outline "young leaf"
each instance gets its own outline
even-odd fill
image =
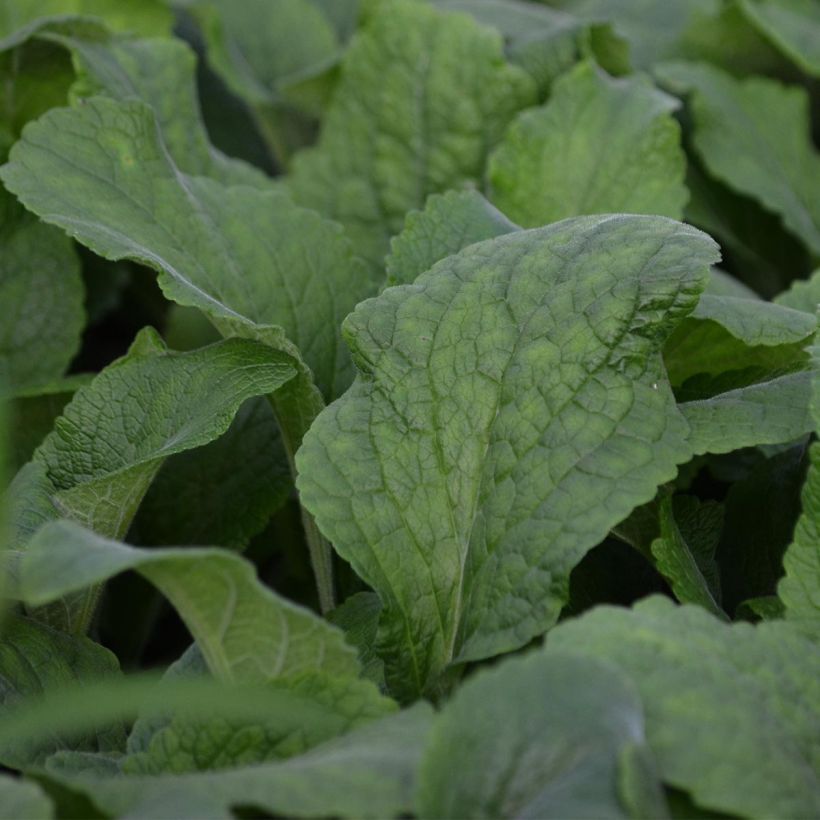
[[[12,615],[4,621],[0,651],[0,712],[5,712],[25,698],[38,696],[61,689],[71,682],[83,682],[119,675],[119,667],[116,659],[108,650],[84,637],[67,635],[35,621]],[[7,767],[22,768],[41,763],[58,749],[68,748],[90,750],[115,750],[124,746],[125,737],[121,727],[117,725],[85,732],[55,733],[36,742],[24,743],[9,741],[0,735],[0,762]]]
[[[504,235],[519,229],[477,191],[467,190],[430,195],[422,211],[412,211],[407,215],[402,232],[391,240],[391,251],[386,260],[387,285],[409,284],[443,258],[453,254],[476,242]]]
[[[20,594],[29,605],[41,605],[101,582],[125,570],[136,569],[170,599],[191,632],[214,675],[228,682],[257,683],[295,675],[305,671],[324,670],[340,675],[356,676],[359,669],[355,651],[345,643],[342,633],[308,611],[287,601],[259,582],[252,565],[240,556],[223,550],[203,548],[138,549],[100,537],[70,522],[55,522],[41,529],[30,542],[21,563]]]
[[[0,188],[0,301],[4,318],[0,326],[0,395],[15,395],[45,386],[61,377],[79,348],[85,317],[83,306],[84,291],[78,258],[69,238],[25,211],[6,191]]]
[[[482,178],[488,150],[498,141],[514,113],[535,101],[534,83],[525,72],[504,62],[500,35],[460,14],[443,13],[421,3],[398,0],[380,5],[351,46],[343,60],[341,80],[324,120],[318,145],[295,156],[287,186],[297,201],[343,223],[359,254],[380,270],[390,237],[400,231],[407,210],[423,207],[428,194],[477,182]]]
[[[780,215],[787,229],[800,239],[814,255],[820,254],[820,202],[815,183],[820,176],[820,156],[811,142],[808,94],[801,88],[784,86],[773,80],[755,77],[740,81],[707,64],[671,63],[658,68],[657,75],[670,87],[690,94],[695,125],[694,146],[712,175],[739,192],[754,197],[766,208]]]
[[[679,528],[675,518],[671,495],[662,497],[659,505],[660,537],[652,542],[651,549],[658,571],[667,579],[677,599],[683,603],[691,603],[700,605],[717,617],[727,620],[726,615],[720,607],[692,549]],[[714,564],[714,551],[720,536],[720,529],[715,537],[709,532],[711,552],[711,563]]]
[[[657,89],[644,77],[612,79],[590,62],[584,62],[555,82],[550,99],[543,107],[522,112],[515,120],[489,161],[488,174],[491,200],[514,221],[529,228],[576,215],[615,212],[658,214],[680,219],[688,196],[684,181],[686,162],[680,143],[680,128],[671,114],[679,102]]]
[[[439,690],[447,665],[516,649],[554,623],[566,599],[569,571],[633,507],[646,502],[690,455],[686,424],[677,412],[660,360],[660,348],[676,323],[693,309],[717,253],[711,240],[695,230],[658,216],[582,217],[476,244],[441,262],[411,285],[394,288],[359,306],[344,325],[360,374],[348,394],[320,414],[297,457],[301,498],[338,551],[379,594],[384,606],[379,638],[389,685],[404,696]]]
[[[662,597],[651,597],[628,610],[605,606],[556,627],[548,637],[546,653],[571,651],[609,661],[622,669],[637,687],[645,707],[647,737],[665,783],[688,792],[700,807],[751,818],[815,816],[820,809],[819,754],[816,740],[820,718],[820,659],[815,646],[791,626],[778,621],[753,627],[747,624],[726,625],[697,606],[676,606]]]
[[[619,767],[629,749],[645,744],[643,709],[636,689],[626,676],[610,664],[568,653],[533,652],[476,675],[463,685],[435,721],[423,760],[419,784],[418,816],[434,818],[565,817],[625,818],[629,815],[618,799]],[[661,812],[652,816],[663,817],[665,807],[659,782],[655,781]]]

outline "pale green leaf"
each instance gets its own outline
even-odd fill
[[[696,606],[677,607],[667,599],[654,597],[638,603],[632,610],[604,606],[555,628],[547,638],[547,653],[571,651],[610,661],[625,671],[639,690],[646,712],[646,732],[665,784],[688,791],[699,807],[751,818],[814,817],[820,810],[820,667],[820,659],[815,646],[790,625],[777,621],[753,627],[743,623],[727,625]]]
[[[324,121],[318,145],[295,156],[287,186],[297,201],[343,223],[358,252],[379,270],[391,236],[400,231],[407,211],[423,207],[429,194],[476,183],[482,178],[488,150],[498,141],[514,113],[535,101],[534,83],[525,72],[504,62],[502,38],[494,31],[480,26],[464,15],[440,12],[422,3],[399,0],[381,5],[352,43],[342,63],[342,77]]]
[[[739,0],[739,6],[747,19],[775,46],[792,60],[804,71],[816,77],[820,75],[820,5],[814,0]]]
[[[387,285],[409,284],[440,260],[461,250],[471,244],[515,231],[519,229],[479,193],[472,190],[430,195],[422,211],[412,211],[407,215],[402,232],[392,239],[390,253],[386,260]]]
[[[680,128],[671,114],[679,104],[675,99],[657,89],[643,76],[615,80],[587,61],[557,80],[546,105],[520,113],[489,160],[488,174],[491,200],[512,220],[529,228],[577,215],[616,212],[659,214],[680,219],[688,194],[684,182],[686,159],[680,144]]]
[[[820,304],[820,269],[818,269],[806,280],[798,280],[792,283],[789,289],[777,295],[773,301],[778,304],[797,310],[803,311],[815,315]]]
[[[434,818],[625,818],[629,815],[618,799],[619,760],[632,746],[645,744],[643,709],[635,687],[624,674],[609,664],[572,654],[535,652],[507,661],[490,671],[478,673],[461,687],[435,721],[421,767],[418,816]]]
[[[698,231],[660,217],[578,217],[544,229],[519,232],[474,245],[444,260],[410,285],[394,288],[359,306],[346,322],[345,333],[361,373],[349,392],[318,416],[297,457],[301,498],[339,552],[379,594],[384,606],[378,642],[390,688],[403,696],[439,688],[448,663],[482,658],[519,647],[553,624],[566,600],[569,573],[576,563],[636,506],[651,499],[658,485],[674,477],[677,465],[690,457],[686,424],[676,409],[659,354],[664,341],[679,320],[693,309],[716,254],[714,243]]]
[[[137,569],[169,599],[187,625],[213,673],[222,680],[255,683],[320,670],[351,676],[358,674],[356,652],[345,643],[342,632],[301,607],[287,601],[259,582],[252,564],[232,552],[210,548],[139,549],[102,538],[69,522],[56,522],[41,529],[30,542],[21,562],[20,594],[27,603],[38,606],[99,583],[125,570]]]
[[[410,814],[413,807],[417,770],[433,717],[432,709],[424,702],[411,708],[371,723],[293,758],[230,769],[182,775],[162,774],[155,777],[137,776],[101,778],[92,772],[51,770],[48,775],[71,788],[84,791],[98,807],[114,815],[173,817],[177,818],[232,817],[231,807],[251,806],[258,810],[286,817],[384,818]]]
[[[0,188],[0,395],[14,395],[45,386],[61,377],[79,348],[85,317],[83,302],[84,291],[78,258],[69,238],[25,211],[7,192]]]
[[[6,774],[0,774],[0,820],[51,820],[54,815],[54,808],[52,803],[40,786],[33,782],[21,780]]]
[[[56,692],[70,684],[119,675],[118,661],[108,650],[84,637],[67,635],[35,621],[11,615],[4,620],[0,643],[0,712],[5,712],[23,699],[49,692]],[[51,754],[60,749],[111,750],[125,746],[125,737],[121,726],[114,725],[86,731],[56,732],[31,743],[0,740],[0,760],[4,766],[19,768],[41,763]]]
[[[804,89],[783,84],[770,79],[755,77],[740,81],[712,66],[695,63],[671,63],[658,68],[657,73],[670,88],[689,94],[694,123],[694,146],[712,175],[740,193],[750,196],[781,217],[786,228],[796,236],[816,255],[820,253],[820,157],[811,140],[809,97]]]

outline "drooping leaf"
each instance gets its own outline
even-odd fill
[[[307,610],[293,604],[260,583],[251,564],[232,552],[210,548],[138,549],[100,537],[70,522],[55,522],[41,529],[31,541],[20,565],[20,595],[30,605],[42,605],[101,582],[125,570],[136,569],[163,592],[186,623],[214,675],[229,682],[256,683],[295,675],[308,671],[321,670],[354,677],[359,672],[355,651],[345,643],[342,633]]]
[[[820,174],[820,155],[811,143],[808,95],[803,89],[784,85],[773,80],[757,77],[739,81],[718,69],[703,63],[670,63],[658,69],[657,73],[670,88],[689,94],[694,121],[694,146],[711,174],[735,190],[758,200],[765,208],[778,214],[787,229],[800,239],[815,255],[820,254],[820,197],[816,182]]]
[[[695,549],[691,547],[678,526],[671,496],[664,496],[659,503],[660,537],[652,542],[651,549],[657,569],[668,581],[675,595],[680,602],[698,604],[712,614],[725,620],[726,616],[715,597],[714,591],[707,580],[695,555]],[[720,537],[719,528],[715,538],[713,533],[709,533],[711,550],[711,562],[714,566],[714,552]],[[709,560],[707,556],[702,556],[701,560]]]
[[[510,233],[519,229],[477,191],[469,190],[430,195],[422,211],[411,211],[407,216],[402,232],[392,239],[390,253],[386,260],[387,280],[388,286],[411,283],[421,274],[427,271],[438,261],[476,242]]]
[[[351,46],[343,60],[341,80],[324,120],[318,145],[295,156],[287,186],[297,201],[343,223],[358,252],[380,270],[390,236],[400,232],[406,211],[424,206],[428,194],[472,184],[481,179],[488,151],[498,141],[512,116],[535,100],[534,84],[525,72],[504,62],[500,35],[473,22],[463,14],[444,13],[421,3],[398,0],[380,5]]]
[[[120,102],[96,96],[77,109],[56,109],[27,128],[0,175],[26,206],[61,227],[97,253],[109,259],[128,258],[158,269],[161,288],[171,300],[203,310],[224,333],[256,337],[298,359],[297,344],[326,396],[340,392],[350,379],[349,359],[338,340],[338,325],[356,302],[371,292],[372,286],[338,227],[291,203],[283,193],[227,186],[203,177],[186,177],[173,163],[159,135],[153,111],[139,101]]]
[[[609,661],[622,669],[637,687],[646,711],[646,732],[664,783],[689,792],[698,806],[750,818],[812,816],[820,810],[820,749],[815,741],[820,727],[820,658],[815,647],[791,626],[781,622],[727,625],[696,606],[677,607],[667,599],[655,596],[636,605],[632,610],[604,607],[554,628],[547,638],[547,652],[576,652]]]
[[[15,778],[7,774],[0,774],[0,820],[19,820],[23,817],[27,820],[51,820],[54,816],[53,804],[42,789],[36,783]]]
[[[301,498],[339,552],[379,594],[384,606],[379,637],[389,685],[404,696],[440,688],[447,664],[491,656],[520,646],[553,623],[566,600],[569,571],[632,508],[651,499],[659,484],[674,477],[676,466],[690,457],[685,424],[677,412],[660,358],[662,342],[681,318],[693,309],[715,255],[714,243],[697,231],[657,216],[578,217],[541,230],[522,231],[472,246],[441,262],[411,285],[391,289],[358,307],[344,328],[360,373],[350,391],[318,417],[297,456]]]
[[[739,0],[739,7],[746,18],[775,46],[790,58],[804,71],[816,77],[820,75],[820,7],[812,0]]]
[[[490,671],[480,673],[463,685],[435,720],[421,769],[418,816],[434,818],[563,817],[582,818],[625,818],[630,816],[618,798],[619,769],[630,749],[645,744],[643,710],[637,691],[625,675],[611,665],[569,653],[534,653],[507,661]],[[665,817],[665,807],[660,786],[656,780],[656,817]]]
[[[17,616],[5,618],[0,639],[0,713],[5,712],[25,698],[38,696],[47,692],[57,692],[68,684],[118,675],[119,668],[115,657],[101,646],[84,637],[67,635],[35,621]],[[51,754],[60,749],[67,748],[89,750],[112,750],[124,747],[125,737],[121,726],[114,725],[98,730],[63,733],[58,731],[36,742],[26,743],[8,741],[0,735],[0,762],[7,767],[22,768],[41,763]]]
[[[528,228],[583,214],[618,212],[658,214],[680,219],[688,195],[683,182],[686,162],[680,143],[680,129],[672,114],[679,102],[654,87],[646,77],[612,79],[590,62],[584,62],[556,82],[549,100],[543,107],[522,112],[514,121],[490,159],[488,170],[491,199],[509,218]]]
[[[149,811],[176,817],[232,817],[231,807],[245,806],[287,817],[385,818],[409,814],[413,806],[418,766],[433,717],[432,709],[424,702],[411,708],[371,723],[287,760],[185,775],[162,774],[154,777],[140,776],[101,778],[93,772],[50,770],[50,777],[73,789],[83,790],[99,808],[116,815],[145,816]]]
[[[79,261],[69,238],[25,211],[6,191],[0,188],[0,390],[9,396],[45,386],[61,377],[79,348],[85,317],[83,306],[83,288]]]

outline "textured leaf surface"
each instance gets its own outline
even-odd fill
[[[739,6],[745,16],[762,34],[806,72],[815,76],[820,76],[820,7],[812,0],[740,0]]]
[[[23,818],[27,820],[50,820],[54,815],[52,802],[37,784],[29,781],[23,781],[6,774],[0,774],[0,820],[19,820]]]
[[[653,87],[647,78],[612,79],[590,62],[585,62],[555,82],[549,101],[542,107],[520,113],[489,160],[488,174],[492,201],[512,220],[528,228],[576,215],[617,212],[658,214],[680,219],[688,194],[683,182],[686,162],[680,143],[680,128],[670,113],[679,105],[675,99]]]
[[[386,260],[387,285],[409,284],[443,258],[453,254],[476,242],[507,234],[520,228],[510,221],[478,192],[470,190],[430,195],[423,210],[409,212],[402,232],[391,240],[391,252]]]
[[[43,386],[61,377],[79,347],[85,316],[83,305],[84,289],[80,274],[80,264],[70,239],[22,209],[6,191],[0,189],[0,392],[15,394]]]
[[[718,69],[704,64],[679,63],[662,66],[657,73],[670,87],[690,93],[695,124],[694,145],[711,174],[737,191],[757,199],[765,208],[778,214],[788,229],[804,242],[815,255],[820,254],[820,192],[816,183],[820,175],[820,155],[811,143],[808,94],[801,88],[784,86],[773,80],[755,77],[740,82]]]
[[[820,268],[806,280],[796,280],[789,289],[777,295],[774,301],[778,304],[813,314],[815,314],[820,304]]]
[[[525,72],[504,62],[500,35],[460,14],[443,13],[423,4],[400,0],[382,5],[355,39],[343,60],[341,81],[325,117],[318,145],[299,154],[294,160],[288,186],[297,201],[343,223],[358,252],[380,269],[390,236],[400,232],[406,211],[423,207],[428,194],[480,181],[488,152],[518,110],[534,102],[534,84]]]
[[[128,569],[137,569],[169,599],[187,625],[215,676],[228,681],[254,683],[320,669],[353,677],[359,672],[355,651],[345,643],[342,633],[305,609],[282,598],[259,582],[252,565],[238,555],[217,549],[197,548],[138,549],[99,537],[69,522],[55,522],[40,530],[31,541],[21,564],[20,592],[30,604],[43,604],[107,579]]]
[[[338,393],[350,380],[349,358],[338,340],[338,326],[356,302],[371,292],[372,286],[338,226],[292,204],[283,193],[226,186],[202,177],[186,177],[173,163],[159,135],[153,111],[137,100],[123,103],[96,96],[77,109],[56,109],[28,127],[1,176],[28,207],[61,227],[96,252],[109,259],[130,258],[159,270],[161,287],[170,299],[204,310],[225,333],[254,336],[297,357],[296,344],[326,395]]]
[[[4,712],[21,699],[56,691],[72,683],[116,675],[119,671],[117,660],[107,649],[83,637],[70,636],[29,619],[13,616],[5,619],[0,644],[0,712]],[[67,748],[93,751],[115,749],[124,745],[125,738],[121,726],[65,734],[57,732],[35,743],[11,743],[0,739],[0,759],[5,766],[21,768],[43,762],[47,756],[60,749]]]
[[[226,818],[233,816],[229,809],[236,806],[250,806],[279,815],[293,817],[335,816],[357,818],[381,818],[409,814],[413,806],[417,769],[433,717],[432,708],[422,702],[412,708],[372,723],[293,758],[216,772],[150,777],[95,778],[91,775],[59,773],[53,775],[71,787],[83,789],[100,808],[115,814],[130,812],[141,817],[153,810],[176,817],[195,818],[204,816]]]
[[[685,423],[676,411],[658,352],[666,335],[695,304],[716,248],[704,234],[663,218],[617,216],[568,220],[545,229],[525,231],[474,245],[445,260],[410,285],[392,289],[361,305],[344,326],[360,373],[351,391],[319,416],[297,457],[301,497],[337,550],[379,594],[385,607],[379,640],[389,682],[405,694],[434,689],[449,661],[481,658],[518,647],[553,623],[566,599],[569,570],[631,509],[651,498],[657,485],[675,476],[675,465],[689,458]]]
[[[618,798],[619,760],[630,747],[644,744],[643,712],[638,693],[627,677],[609,664],[571,654],[534,652],[522,658],[511,659],[488,672],[480,673],[463,685],[435,721],[422,766],[418,814],[422,817],[461,817],[478,818],[523,817],[621,818],[629,816]]]
[[[782,622],[726,625],[696,606],[677,607],[664,598],[655,597],[637,604],[631,611],[606,606],[554,628],[547,641],[547,651],[573,651],[610,661],[625,671],[638,688],[645,707],[647,737],[657,759],[664,782],[688,791],[700,807],[755,818],[816,815],[820,807],[820,750],[816,741],[820,727],[820,658],[814,646],[793,627]]]
[[[690,425],[690,442],[695,454],[714,453],[727,453],[744,447],[789,442],[809,433],[815,428],[809,409],[811,382],[815,377],[812,371],[803,371],[773,378],[769,380],[717,394],[709,398],[680,403],[679,408]]]

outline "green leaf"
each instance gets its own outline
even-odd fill
[[[225,433],[210,444],[172,456],[162,466],[142,501],[134,526],[140,545],[210,545],[244,549],[252,537],[261,532],[292,489],[292,479],[278,428],[269,402],[262,398],[247,401],[238,411],[231,425]]]
[[[626,676],[610,664],[568,653],[534,653],[506,661],[490,671],[480,672],[464,684],[444,708],[434,724],[422,764],[417,816],[436,818],[560,817],[585,818],[625,818],[629,816],[617,797],[620,760],[632,746],[645,744],[643,710],[636,689]]]
[[[117,660],[109,651],[84,637],[67,635],[35,621],[16,616],[5,618],[0,643],[0,713],[5,712],[25,698],[57,691],[74,682],[84,682],[120,674]],[[112,750],[124,747],[125,737],[121,726],[114,725],[96,730],[64,733],[58,731],[35,742],[28,743],[0,740],[0,760],[4,766],[22,768],[41,763],[57,750],[65,748],[88,750]]]
[[[669,87],[689,94],[694,121],[694,146],[711,174],[737,191],[757,199],[764,207],[780,215],[786,228],[799,238],[814,255],[820,254],[820,195],[816,184],[820,174],[820,156],[811,142],[808,94],[802,88],[785,86],[773,80],[755,77],[740,81],[709,65],[692,63],[670,63],[659,68],[656,72]]]
[[[739,0],[739,6],[746,18],[775,46],[792,60],[804,71],[816,77],[820,76],[820,7],[812,0]]]
[[[0,820],[19,820],[24,817],[28,820],[51,820],[54,816],[54,808],[51,801],[39,785],[35,783],[18,779],[6,774],[0,774]]]
[[[98,807],[114,815],[146,816],[150,812],[164,816],[199,818],[204,816],[226,818],[233,816],[231,808],[244,806],[286,817],[384,818],[410,814],[413,805],[417,769],[433,716],[432,709],[424,702],[411,708],[371,723],[287,760],[180,776],[164,774],[153,777],[137,776],[102,778],[90,773],[51,770],[49,776],[71,788],[84,791]]]
[[[199,108],[195,78],[195,55],[191,49],[177,39],[152,39],[138,40],[109,37],[88,37],[45,34],[50,41],[61,44],[71,52],[78,78],[71,91],[74,100],[81,100],[101,94],[123,102],[137,98],[150,106],[155,113],[163,141],[175,165],[186,174],[207,176],[228,185],[246,184],[265,189],[271,182],[265,174],[244,162],[227,157],[211,145]]]
[[[125,570],[136,569],[168,598],[187,625],[214,675],[225,681],[255,683],[298,675],[304,671],[326,670],[334,674],[356,676],[359,669],[355,651],[345,643],[342,633],[315,615],[277,595],[258,581],[253,566],[241,557],[225,550],[196,548],[139,549],[102,538],[70,522],[55,522],[41,529],[30,542],[20,565],[20,594],[30,605],[41,605],[103,581]]]
[[[56,24],[70,28],[78,22],[76,18],[93,18],[96,22],[103,23],[114,31],[145,36],[160,36],[170,34],[173,18],[170,9],[162,0],[130,0],[126,3],[116,0],[13,0],[0,6],[0,51],[10,48],[23,42],[41,29]]]
[[[328,614],[328,619],[345,633],[346,640],[358,650],[363,676],[384,687],[384,674],[383,663],[376,653],[375,645],[382,605],[377,594],[370,592],[360,592],[349,597],[338,607]]]
[[[820,269],[818,269],[806,280],[798,280],[792,283],[789,289],[777,295],[774,300],[777,304],[816,315],[820,300]]]
[[[622,669],[637,687],[645,707],[647,736],[665,784],[689,791],[698,806],[750,818],[815,816],[820,810],[820,750],[816,741],[820,724],[820,658],[814,645],[784,622],[727,625],[697,606],[678,607],[658,596],[638,603],[631,611],[604,606],[550,631],[546,653],[570,651],[609,661]]]
[[[624,73],[629,70],[626,44],[614,34],[609,26],[592,24],[555,9],[517,0],[432,0],[441,10],[466,12],[482,24],[496,28],[504,36],[506,53],[510,61],[526,70],[536,81],[540,97],[546,96],[553,81],[576,63],[579,57],[594,54],[599,64],[615,73]]]
[[[45,386],[62,376],[79,348],[85,317],[79,260],[70,240],[59,231],[44,224],[20,207],[8,193],[0,187],[0,301],[5,319],[0,325],[0,388],[8,396]]]
[[[637,68],[649,67],[659,60],[680,56],[687,51],[687,40],[693,30],[700,24],[713,21],[720,8],[719,0],[685,0],[681,2],[664,2],[660,0],[549,0],[550,4],[592,21],[610,21],[618,34],[626,39],[630,47],[630,58]]]
[[[122,103],[97,96],[76,109],[56,109],[26,129],[23,140],[16,145],[1,177],[29,208],[108,259],[131,259],[159,270],[159,282],[167,298],[205,311],[224,334],[252,336],[299,359],[296,343],[326,396],[337,394],[350,381],[350,360],[338,340],[338,327],[344,315],[373,288],[338,227],[308,211],[294,206],[284,194],[244,187],[226,187],[210,179],[185,176],[173,163],[158,133],[153,111],[137,100]]]
[[[477,191],[467,190],[430,195],[422,211],[412,211],[407,215],[402,232],[392,239],[390,253],[386,260],[387,285],[409,284],[443,258],[453,254],[476,242],[507,234],[519,229]]]
[[[714,453],[726,453],[745,447],[789,442],[808,434],[815,428],[809,409],[809,400],[814,373],[809,370],[781,376],[762,382],[716,394],[709,398],[684,402],[678,407],[690,425],[690,442],[695,454]]]
[[[516,118],[489,161],[488,176],[492,201],[514,221],[530,228],[574,215],[616,212],[659,214],[680,219],[688,196],[684,181],[686,162],[680,143],[680,128],[671,113],[679,105],[675,99],[653,87],[645,77],[612,79],[590,62],[584,62],[555,82],[549,101],[541,108],[525,111]]]
[[[349,392],[318,416],[297,457],[301,498],[337,550],[380,595],[384,608],[378,639],[389,686],[403,697],[439,690],[447,665],[516,649],[554,623],[566,599],[569,570],[633,508],[651,499],[657,486],[675,476],[676,465],[690,458],[686,425],[676,410],[660,357],[660,347],[677,322],[693,308],[717,253],[706,235],[661,217],[614,216],[575,218],[544,229],[518,232],[470,247],[444,261],[409,285],[391,289],[358,307],[344,325],[360,374]]]
[[[500,35],[460,14],[443,13],[421,3],[398,0],[380,6],[350,47],[342,63],[341,80],[324,120],[318,145],[295,156],[287,186],[297,201],[343,223],[358,252],[380,271],[390,236],[400,232],[407,210],[423,207],[428,194],[475,184],[482,178],[488,150],[498,141],[514,113],[535,101],[533,82],[525,72],[504,62]]]
[[[714,615],[726,620],[726,616],[715,597],[694,553],[677,524],[671,497],[667,495],[660,500],[659,512],[660,528],[660,537],[652,542],[651,549],[657,569],[667,580],[677,599],[683,603],[698,604]],[[721,533],[718,528],[715,538],[713,532],[709,533],[711,557],[703,556],[714,565],[714,552]]]

